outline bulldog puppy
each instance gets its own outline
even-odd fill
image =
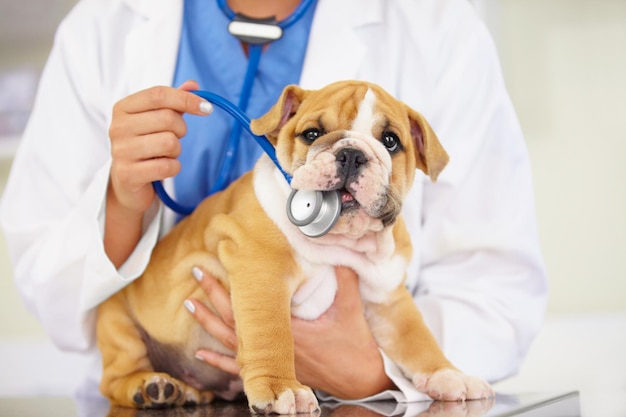
[[[252,170],[222,192],[208,198],[156,245],[145,274],[99,306],[97,328],[98,342],[103,358],[102,392],[114,404],[140,408],[153,408],[211,402],[214,396],[232,398],[239,380],[195,359],[194,354],[201,347],[228,354],[234,353],[208,335],[182,306],[185,300],[192,297],[210,303],[190,272],[197,265],[216,277],[231,294],[238,341],[237,360],[240,365],[244,391],[253,413],[292,414],[318,412],[319,405],[311,389],[296,380],[290,315],[314,320],[332,304],[336,290],[335,265],[349,266],[358,273],[365,316],[380,347],[411,379],[417,389],[437,399],[452,401],[486,398],[494,394],[487,383],[459,372],[443,355],[404,285],[406,269],[413,250],[401,214],[402,203],[419,168],[434,181],[449,159],[430,126],[421,115],[373,84],[346,80],[315,91],[288,85],[273,108],[250,125],[256,134],[265,135],[275,147],[280,165],[293,177],[291,188],[269,157],[263,156]],[[304,190],[341,190],[341,215],[332,230],[322,237],[308,237],[289,221],[285,207],[292,188]]]

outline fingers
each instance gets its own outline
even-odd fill
[[[200,267],[193,267],[192,274],[207,295],[214,310],[210,309],[203,303],[194,299],[189,299],[184,302],[185,307],[206,331],[223,345],[234,352],[237,352],[238,342],[234,328],[235,326],[229,294],[216,279],[205,273]],[[238,375],[241,369],[233,357],[208,350],[202,349],[196,352],[197,358],[225,372]]]
[[[206,350],[200,350],[196,352],[196,358],[205,362],[210,365],[230,374],[236,375],[240,375],[241,367],[237,363],[235,358],[217,353],[212,351]]]
[[[193,267],[192,272],[193,276],[207,295],[213,309],[208,308],[204,303],[194,299],[185,300],[184,305],[205,330],[227,348],[236,353],[238,343],[235,331],[235,321],[230,300],[230,295],[218,281],[199,267]],[[234,358],[203,349],[197,352],[198,358],[226,372],[238,374],[240,369]]]
[[[181,145],[179,139],[174,133],[167,131],[160,131],[138,137],[134,142],[126,141],[121,141],[114,143],[112,150],[113,154],[128,155],[132,152],[133,156],[127,159],[140,161],[162,157],[172,158],[176,158],[180,155],[181,149]]]
[[[116,123],[112,123],[109,133],[111,137],[127,137],[145,135],[157,132],[161,132],[165,131],[173,133],[178,138],[183,137],[186,133],[186,124],[180,113],[173,109],[165,108],[160,108],[156,109],[146,109],[142,111],[133,113],[114,109],[114,113],[119,112],[113,116]]]
[[[186,91],[199,90],[199,84],[194,80],[188,80],[184,82],[182,82],[184,83],[177,87],[178,89]]]
[[[210,113],[212,106],[204,99],[186,90],[188,88],[193,88],[197,89],[197,85],[192,82],[186,82],[178,89],[162,86],[153,87],[140,91],[129,96],[116,104],[113,111],[120,111],[131,114],[160,109],[170,109],[182,114],[187,113],[199,115],[205,115]]]
[[[131,192],[154,181],[175,176],[180,171],[180,163],[177,159],[181,151],[181,145],[176,135],[168,131],[162,131],[125,140],[111,140],[112,168],[111,177],[118,193]]]
[[[336,266],[335,270],[337,281],[337,291],[333,305],[340,310],[356,311],[361,312],[362,308],[362,304],[359,292],[359,283],[357,274],[351,269],[346,267]]]
[[[146,89],[130,95],[115,104],[109,129],[112,160],[110,178],[111,198],[116,200],[120,207],[142,213],[152,204],[154,193],[151,182],[175,176],[180,171],[180,164],[177,158],[181,152],[181,145],[179,141],[187,132],[187,127],[183,117],[184,112],[203,116],[212,112],[212,104],[187,90],[198,89],[198,84],[194,81],[187,81],[178,88],[159,86]]]
[[[112,180],[117,183],[123,183],[125,188],[134,193],[138,192],[140,188],[156,180],[173,176],[180,171],[180,163],[177,159],[171,158],[154,158],[131,164],[120,162],[114,165],[115,171],[111,173]],[[152,187],[147,187],[147,191],[152,191]]]
[[[194,267],[192,270],[192,274],[207,295],[212,305],[223,322],[233,329],[235,328],[235,323],[230,295],[217,280],[205,272],[202,268]]]
[[[180,138],[186,134],[186,125],[181,115],[187,113],[199,115],[207,115],[211,113],[213,108],[210,102],[182,88],[198,88],[197,83],[189,81],[185,83],[178,89],[160,86],[151,88],[137,92],[117,102],[113,108],[113,121],[109,133],[112,138],[118,137],[143,135],[161,131],[170,131]]]
[[[228,326],[203,303],[194,299],[189,299],[184,302],[184,305],[187,309],[207,332],[229,349],[233,351],[237,351],[237,338],[234,329]]]
[[[339,288],[348,288],[353,289],[358,288],[358,275],[351,269],[347,267],[343,266],[335,266],[335,272],[337,279]]]

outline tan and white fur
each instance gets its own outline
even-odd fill
[[[257,413],[292,414],[319,410],[313,391],[296,380],[290,315],[314,320],[331,305],[337,288],[333,266],[345,265],[357,272],[365,316],[380,348],[401,368],[417,389],[437,399],[452,401],[490,397],[494,394],[488,384],[477,378],[464,375],[445,358],[403,283],[412,251],[410,239],[400,212],[418,168],[434,181],[449,159],[425,118],[372,83],[343,81],[318,90],[304,90],[294,85],[286,87],[274,108],[251,124],[254,133],[266,135],[275,147],[281,166],[293,176],[293,189],[342,190],[342,214],[330,233],[320,238],[307,237],[288,220],[285,207],[291,188],[267,156],[261,158],[254,169],[222,192],[208,198],[156,245],[145,274],[99,306],[97,328],[104,369],[101,390],[114,404],[140,408],[205,403],[217,396],[230,398],[238,380],[193,358],[197,348],[207,348],[232,353],[209,335],[181,306],[191,296],[208,303],[207,297],[191,276],[192,267],[200,266],[216,278],[230,291],[238,339],[237,360],[241,367],[241,381],[251,409]]]

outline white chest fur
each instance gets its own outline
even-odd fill
[[[395,246],[391,228],[369,234],[357,240],[329,234],[319,238],[310,238],[306,236],[288,220],[286,213],[286,203],[290,188],[280,173],[268,158],[263,157],[258,163],[255,173],[254,189],[261,205],[267,214],[281,230],[293,248],[302,271],[308,279],[296,290],[292,299],[292,314],[305,319],[315,319],[330,307],[333,301],[337,287],[334,266],[339,265],[346,266],[352,269],[359,275],[361,295],[364,301],[383,302],[391,290],[402,284],[408,261],[403,257],[395,254]]]

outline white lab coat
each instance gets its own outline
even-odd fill
[[[466,0],[319,0],[301,78],[303,88],[316,88],[340,79],[362,79],[378,83],[427,117],[452,159],[435,185],[420,173],[405,205],[404,212],[415,245],[415,258],[409,269],[408,282],[428,323],[449,358],[463,370],[494,381],[513,374],[517,369],[542,321],[546,299],[546,280],[536,232],[529,159],[518,123],[504,86],[492,40]],[[94,307],[140,274],[159,235],[171,225],[171,219],[157,203],[146,221],[144,236],[132,256],[118,272],[103,251],[103,213],[110,163],[108,128],[114,103],[131,93],[153,85],[170,85],[174,74],[182,15],[182,0],[82,0],[61,24],[41,81],[33,113],[16,156],[2,202],[1,220],[14,264],[15,282],[28,308],[37,316],[54,342],[63,349],[82,351],[95,355]]]

